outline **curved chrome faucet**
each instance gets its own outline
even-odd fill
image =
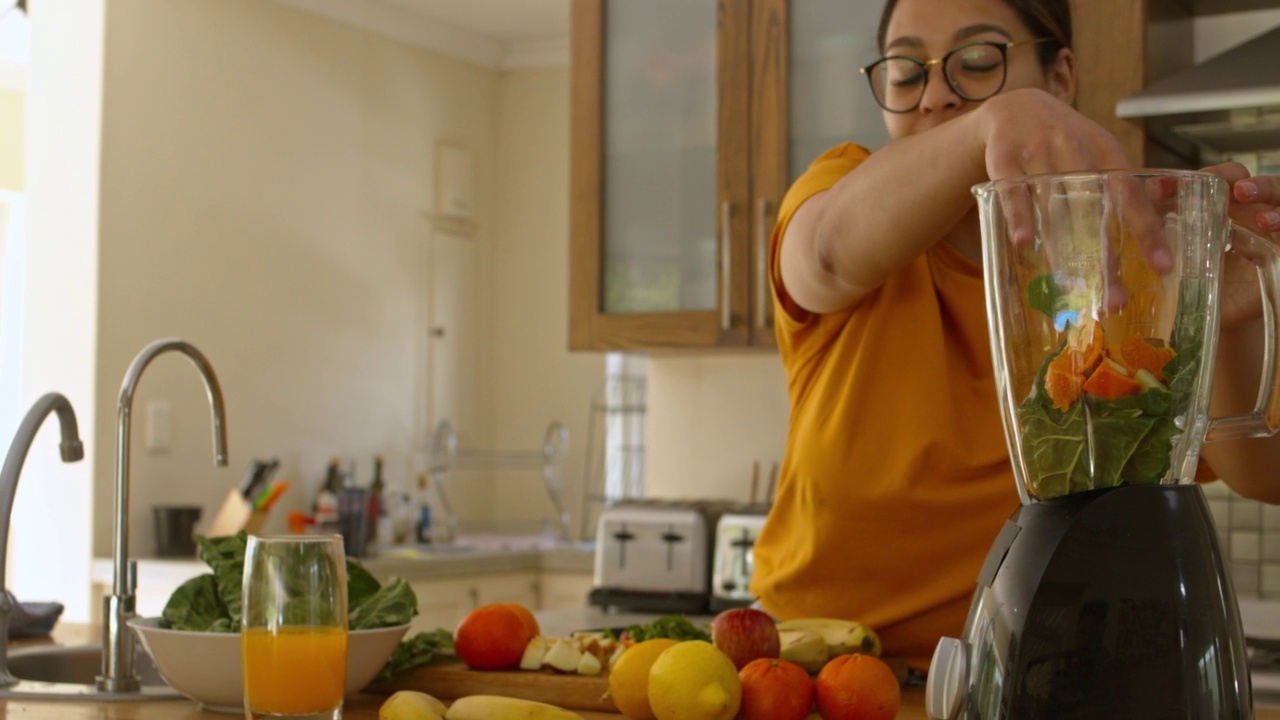
[[[57,413],[61,431],[60,451],[63,462],[76,462],[84,457],[83,445],[79,437],[77,420],[70,402],[60,393],[47,393],[30,408],[18,427],[0,471],[0,583],[4,582],[7,570],[7,551],[11,514],[19,477],[34,438],[46,417],[52,412]],[[8,670],[7,642],[13,599],[6,587],[0,590],[0,687],[9,687],[19,682]]]
[[[223,399],[219,383],[211,365],[202,353],[189,343],[175,338],[156,340],[144,348],[130,364],[122,384],[117,409],[116,455],[114,493],[113,594],[104,599],[104,614],[102,673],[96,680],[97,689],[109,692],[134,692],[141,686],[134,667],[135,654],[134,635],[126,623],[135,614],[136,562],[129,560],[128,550],[129,486],[129,454],[132,403],[137,384],[143,371],[156,356],[169,351],[176,351],[186,355],[193,363],[203,378],[211,407],[215,460],[218,466],[227,466],[225,415]]]

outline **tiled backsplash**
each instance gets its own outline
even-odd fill
[[[1280,506],[1267,504],[1245,498],[1233,492],[1225,483],[1218,481],[1203,485],[1216,525],[1222,549],[1229,563],[1236,592],[1241,595],[1275,599],[1280,597]]]

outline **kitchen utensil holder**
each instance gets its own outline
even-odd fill
[[[211,523],[207,533],[208,537],[219,537],[233,535],[243,530],[250,534],[256,534],[261,531],[269,515],[268,511],[254,511],[250,502],[236,489],[232,489],[228,494],[221,507]]]
[[[509,467],[541,467],[546,491],[554,509],[560,538],[566,541],[570,540],[570,519],[563,500],[563,461],[568,452],[569,432],[563,424],[556,420],[550,421],[546,428],[541,449],[532,451],[459,450],[456,431],[448,420],[441,420],[433,436],[429,471],[441,503],[442,517],[449,541],[457,538],[457,519],[450,505],[444,482],[451,466],[478,465]]]

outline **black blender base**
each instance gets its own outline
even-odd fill
[[[1083,493],[1021,507],[1006,524],[983,569],[965,630],[959,703],[961,718],[1189,718],[1252,718],[1253,710],[1244,641],[1235,595],[1225,569],[1207,503],[1198,485],[1124,487]]]

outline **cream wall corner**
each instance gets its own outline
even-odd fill
[[[493,409],[495,447],[531,450],[540,444],[545,426],[552,419],[563,422],[570,432],[570,452],[565,463],[565,504],[572,517],[571,532],[579,532],[590,402],[606,373],[603,353],[571,353],[567,350],[568,264],[568,231],[569,85],[567,67],[508,71],[499,82],[498,167],[498,231],[496,236],[493,292],[495,349]],[[519,521],[554,515],[539,471],[495,473],[495,510],[498,521]]]
[[[24,152],[23,148],[25,119],[24,101],[25,93],[16,90],[0,88],[0,189],[19,192],[23,190],[24,182]]]

